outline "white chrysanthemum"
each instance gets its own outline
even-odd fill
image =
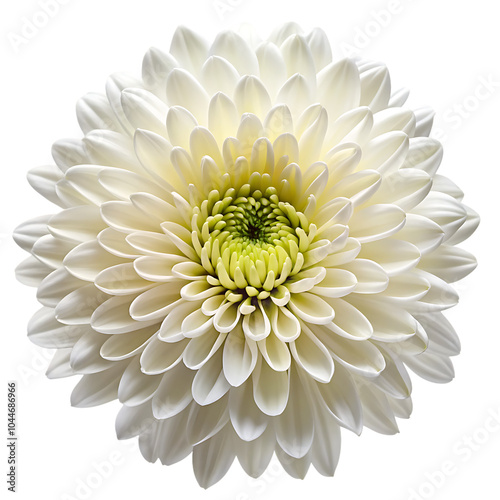
[[[19,280],[39,288],[37,296],[43,307],[29,323],[29,336],[35,344],[58,349],[48,371],[49,378],[84,374],[72,394],[73,406],[93,406],[118,398],[123,404],[115,425],[120,439],[139,435],[140,449],[147,460],[172,464],[193,453],[194,472],[201,486],[208,487],[223,477],[236,456],[249,476],[263,474],[274,451],[289,474],[303,478],[311,462],[322,475],[333,475],[338,460],[341,426],[360,434],[363,425],[387,435],[397,432],[396,417],[407,418],[411,411],[411,386],[406,367],[434,382],[448,382],[454,375],[449,357],[459,352],[459,339],[441,311],[457,304],[457,294],[449,284],[467,275],[477,265],[470,254],[454,246],[475,231],[479,218],[461,202],[463,194],[453,182],[436,173],[442,157],[442,145],[428,137],[432,122],[432,111],[402,109],[407,92],[391,93],[388,70],[381,64],[349,59],[331,63],[331,50],[323,31],[315,29],[305,37],[295,24],[286,24],[264,42],[246,41],[233,31],[219,34],[211,45],[184,27],[175,32],[169,54],[153,48],[144,57],[142,78],[116,73],[107,82],[106,95],[90,94],[78,101],[77,114],[85,138],[56,141],[52,151],[56,165],[33,169],[28,178],[35,189],[63,209],[55,215],[39,217],[19,226],[14,238],[31,256],[18,267]]]

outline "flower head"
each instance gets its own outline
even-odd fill
[[[286,24],[258,45],[233,32],[220,33],[211,45],[185,27],[176,30],[169,53],[150,48],[144,59],[142,78],[117,73],[107,80],[106,95],[90,94],[78,101],[77,116],[85,137],[56,142],[52,150],[56,165],[32,170],[28,178],[35,189],[62,208],[57,214],[34,219],[18,227],[14,238],[32,255],[18,267],[19,280],[38,287],[37,297],[43,306],[29,323],[29,336],[34,343],[57,350],[47,376],[84,375],[72,393],[73,406],[94,406],[117,398],[124,404],[115,423],[119,439],[138,435],[141,451],[147,460],[173,464],[191,453],[198,482],[206,488],[223,477],[236,455],[250,476],[262,475],[274,451],[290,475],[303,478],[311,462],[322,475],[333,475],[338,460],[341,426],[360,434],[363,425],[388,435],[397,431],[396,417],[409,418],[411,383],[406,367],[434,382],[448,382],[454,375],[449,357],[459,352],[459,339],[441,311],[455,305],[458,296],[449,283],[464,277],[476,266],[473,256],[455,246],[473,233],[480,219],[461,202],[463,194],[452,181],[436,173],[442,158],[442,145],[428,137],[432,123],[432,111],[403,109],[407,92],[392,93],[388,71],[384,65],[349,58],[333,63],[327,38],[319,28],[304,36],[295,24]]]

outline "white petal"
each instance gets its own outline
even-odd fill
[[[192,322],[193,315],[198,316],[196,313],[200,308],[200,302],[183,302],[174,309],[170,311],[162,323],[158,335],[158,339],[168,342],[176,342],[186,337],[195,337],[204,333],[211,328],[211,321],[206,321],[210,319],[202,314],[203,318],[200,322]],[[187,324],[186,326],[186,319],[188,319]]]
[[[259,66],[255,53],[241,36],[234,32],[230,31],[224,31],[217,35],[209,51],[210,55],[216,55],[225,58],[234,66],[241,76],[246,75],[259,75]]]
[[[358,70],[356,66],[351,59],[346,58],[340,61],[332,63],[322,69],[317,75],[318,83],[318,100],[327,110],[330,123],[344,113],[359,106],[360,102],[360,78]]]
[[[71,405],[77,407],[82,408],[96,406],[113,400],[117,398],[118,385],[122,375],[128,363],[127,361],[124,361],[115,363],[108,369],[98,373],[85,375],[81,378],[80,382],[76,385],[71,394]]]
[[[143,432],[139,437],[139,448],[144,458],[150,462],[154,462],[159,458],[164,465],[170,465],[176,463],[184,458],[192,452],[192,445],[187,441],[185,432],[186,426],[186,418],[188,414],[188,409],[171,418],[160,421],[154,421],[150,427]],[[151,421],[148,416],[146,421]]]
[[[285,62],[279,49],[274,43],[264,42],[257,48],[256,53],[258,60],[260,72],[260,78],[266,86],[271,97],[274,98],[287,78],[287,71]]]
[[[386,366],[382,373],[372,381],[377,387],[381,390],[389,397],[404,399],[410,397],[412,387],[409,375],[404,365],[397,356],[392,356],[386,351],[384,355]]]
[[[80,324],[88,324],[95,310],[110,297],[96,288],[94,284],[91,283],[76,290],[65,296],[59,303],[55,309],[56,317],[62,323],[71,325]]]
[[[416,169],[405,168],[393,173],[385,177],[380,188],[372,200],[372,203],[383,202],[388,203],[392,203],[407,211],[411,210],[421,202],[426,197],[430,190],[433,183],[430,177],[426,172]]]
[[[264,433],[252,441],[238,440],[236,445],[236,452],[238,460],[246,473],[251,477],[256,478],[263,474],[268,466],[274,452],[275,444],[275,438],[273,429],[270,425]]]
[[[308,81],[301,74],[295,74],[288,79],[282,86],[279,91],[276,100],[277,103],[283,103],[287,105],[292,113],[295,120],[311,103],[311,95],[312,91]]]
[[[152,325],[157,323],[157,321],[141,322],[137,321],[130,316],[130,306],[137,295],[126,295],[111,297],[96,308],[91,318],[92,327],[101,333],[110,334],[120,334],[138,330]]]
[[[124,114],[131,125],[133,129],[143,128],[159,134],[165,137],[166,133],[165,122],[168,108],[166,104],[152,93],[144,89],[130,88],[125,88],[121,94],[121,103]]]
[[[112,366],[113,362],[103,359],[100,355],[100,349],[108,337],[94,331],[86,326],[86,330],[73,347],[70,358],[70,366],[75,372],[87,374],[100,372]]]
[[[190,145],[191,155],[195,165],[200,165],[204,156],[209,156],[219,165],[223,165],[222,157],[219,148],[215,139],[211,132],[207,129],[203,127],[195,127],[192,131],[190,137]]]
[[[133,264],[136,272],[143,278],[152,282],[161,282],[178,281],[178,277],[173,274],[172,268],[177,264],[183,262],[189,262],[184,256],[168,253],[158,255],[138,257]],[[156,244],[157,239],[152,237],[150,241],[152,245]],[[158,237],[158,249],[160,249],[160,242]]]
[[[208,43],[199,35],[195,32],[183,26],[179,26],[176,30],[172,38],[170,49],[170,53],[180,64],[185,69],[195,74],[196,74],[200,71],[201,67],[207,56],[208,50]]]
[[[335,198],[339,197],[348,198],[352,203],[354,207],[362,204],[373,196],[379,188],[382,181],[382,177],[380,173],[374,170],[364,170],[346,176],[332,187],[327,193],[329,198]]]
[[[292,294],[289,305],[291,311],[304,321],[308,323],[319,324],[328,324],[334,317],[335,313],[331,306],[320,297],[310,293],[306,292],[301,294]]]
[[[237,85],[234,94],[234,101],[237,107],[239,114],[250,113],[254,114],[262,119],[265,117],[271,106],[271,101],[266,89],[260,79],[255,76],[250,76],[243,76]]]
[[[365,293],[369,294],[382,292],[387,288],[389,281],[386,271],[376,262],[368,259],[357,258],[341,266],[343,269],[348,271],[355,276],[356,280],[355,293]]]
[[[367,145],[360,163],[362,168],[376,170],[385,174],[397,171],[398,169],[402,167],[407,157],[410,143],[408,137],[404,132],[395,131],[393,132],[388,132],[371,140]]]
[[[226,338],[226,334],[219,333],[212,329],[210,331],[198,337],[191,339],[185,350],[183,358],[184,362],[188,368],[198,370],[212,358],[216,354],[221,354],[222,350],[220,348]]]
[[[330,121],[330,126],[325,144],[331,145],[334,144],[347,143],[351,142],[357,144],[365,144],[373,125],[373,115],[368,107],[364,106],[348,110],[341,115],[334,121]]]
[[[231,386],[224,376],[222,365],[222,350],[219,349],[198,371],[194,378],[192,388],[193,399],[199,404],[204,406],[212,404],[226,394]]]
[[[56,307],[59,302],[67,295],[73,291],[87,284],[87,282],[78,279],[73,276],[64,268],[60,268],[50,273],[40,284],[37,291],[37,298],[43,305],[51,307]]]
[[[457,281],[465,277],[476,268],[477,262],[473,255],[462,249],[447,245],[442,245],[431,253],[427,254],[419,263],[419,268],[423,269],[428,272],[433,274],[449,283]]]
[[[367,295],[354,294],[348,297],[348,301],[362,312],[372,324],[374,332],[371,339],[383,341],[384,342],[398,342],[403,341],[414,335],[417,327],[415,319],[404,309],[397,305],[393,305],[381,299],[371,297]]]
[[[368,106],[374,113],[387,107],[391,92],[391,86],[389,74],[385,66],[379,66],[364,72],[361,75],[361,88],[360,105]]]
[[[405,212],[395,205],[378,204],[369,206],[355,213],[350,221],[350,236],[356,238],[362,243],[378,240],[389,236],[397,232],[404,226],[406,218]]]
[[[372,385],[363,384],[359,384],[359,393],[363,410],[363,421],[365,426],[373,430],[382,434],[391,435],[398,432],[398,427],[394,415],[387,398],[384,393]]]
[[[225,427],[214,436],[193,448],[193,467],[196,479],[201,487],[207,488],[218,482],[226,474],[235,458],[235,453],[233,443],[233,431],[230,425]]]
[[[290,367],[291,359],[290,351],[287,345],[282,341],[272,332],[265,339],[258,342],[259,349],[263,357],[272,369],[278,371],[285,371]],[[291,342],[290,346],[294,345]]]
[[[404,105],[407,100],[409,96],[409,90],[405,88],[401,88],[401,89],[394,91],[391,95],[388,105],[388,107],[400,107]]]
[[[162,375],[157,375],[153,376],[144,374],[141,370],[140,360],[139,357],[135,357],[126,368],[120,382],[118,389],[118,399],[124,404],[128,406],[137,406],[152,398],[159,384],[162,379]]]
[[[454,370],[452,362],[447,356],[428,352],[424,352],[416,356],[405,356],[403,359],[406,365],[419,376],[429,381],[436,383],[449,383],[454,377]]]
[[[101,217],[98,207],[92,206],[79,206],[66,209],[51,217],[47,225],[48,229],[53,235],[79,242],[83,242],[88,240],[95,239],[97,234],[106,226]]]
[[[461,349],[460,341],[453,327],[443,314],[439,312],[418,316],[417,318],[427,334],[430,342],[429,350],[437,354],[441,354],[447,356],[451,356],[459,354]]]
[[[194,402],[191,405],[189,415],[187,421],[186,431],[188,440],[191,444],[196,444],[206,440],[214,435],[225,426],[229,419],[228,402],[228,396],[227,394],[211,405],[201,406]]]
[[[285,104],[278,104],[269,111],[263,123],[266,134],[270,141],[274,142],[276,138],[283,134],[293,133],[293,122],[290,110]]]
[[[232,96],[235,87],[240,77],[240,76],[234,66],[228,61],[222,57],[216,56],[210,56],[203,65],[201,72],[201,80],[210,97],[218,92],[221,92],[229,96]]]
[[[418,302],[408,304],[408,309],[413,312],[419,313],[441,311],[454,306],[458,303],[458,294],[454,287],[443,280],[432,274],[421,270],[414,270],[430,283],[430,288],[423,298]]]
[[[338,463],[340,452],[340,428],[336,423],[333,416],[324,408],[320,407],[315,409],[314,416],[314,438],[311,449],[311,459],[314,466],[321,475],[328,476],[333,476],[335,472]]]
[[[306,394],[296,368],[292,366],[290,378],[290,393],[287,405],[284,411],[275,420],[275,427],[277,443],[287,454],[295,458],[301,458],[307,454],[312,444],[314,433],[313,420],[313,416],[309,405],[305,404]]]
[[[82,280],[89,281],[93,281],[101,271],[112,266],[125,263],[126,260],[111,254],[102,248],[96,240],[82,243],[69,252],[64,259],[63,264],[66,269],[74,276]]]
[[[56,191],[56,184],[63,176],[61,171],[56,165],[47,165],[33,168],[28,172],[27,179],[30,185],[40,194],[45,198],[56,205],[64,207],[64,206]]]
[[[263,434],[267,427],[270,421],[269,417],[260,411],[255,402],[252,391],[252,382],[248,381],[237,388],[231,390],[229,396],[229,413],[232,425],[239,437],[245,441],[253,441]]]
[[[430,138],[426,138],[417,137],[411,139],[408,153],[404,162],[401,168],[411,168],[423,170],[431,176],[435,174],[440,165],[443,154],[443,147],[437,140]]]
[[[286,22],[281,25],[277,26],[273,31],[269,37],[269,41],[279,46],[291,35],[299,34],[299,35],[303,34],[303,31],[299,24],[295,22]]]
[[[142,78],[146,88],[157,95],[161,99],[165,101],[166,99],[166,82],[168,75],[172,69],[178,66],[177,62],[171,55],[166,53],[155,47],[151,47],[146,53],[143,59],[142,66]]]
[[[226,138],[235,135],[239,124],[239,116],[233,101],[225,94],[221,92],[217,92],[212,98],[210,102],[208,116],[208,126],[220,146],[221,146]]]
[[[316,71],[313,56],[305,38],[306,37],[296,34],[290,36],[282,43],[280,48],[287,67],[287,74],[289,77],[297,73],[299,73],[305,77],[308,81],[313,81],[316,75]]]
[[[329,301],[335,312],[335,317],[331,324],[325,325],[339,336],[354,340],[365,340],[371,337],[373,333],[373,327],[366,317],[362,313],[362,312],[343,299],[333,299]]]
[[[460,243],[472,235],[479,225],[480,219],[478,214],[468,206],[464,205],[463,206],[467,213],[467,217],[466,220],[462,226],[458,229],[456,233],[447,240],[447,243],[451,245],[455,245]]]
[[[180,295],[180,289],[184,282],[171,282],[166,284],[157,286],[140,294],[137,298],[135,298],[130,306],[130,316],[137,321],[163,320],[168,313],[182,302]]]
[[[151,402],[147,402],[142,405],[135,407],[122,406],[116,417],[115,428],[118,439],[129,439],[138,435],[146,431],[153,424],[154,420],[151,411]]]
[[[63,173],[69,168],[75,165],[86,164],[90,163],[90,159],[81,139],[62,139],[55,142],[52,147],[51,153],[54,161]]]
[[[47,307],[43,307],[36,312],[31,318],[28,324],[28,336],[33,343],[39,346],[50,348],[61,348],[72,347],[82,334],[86,332],[85,328],[68,326],[56,321],[54,309]]]
[[[326,383],[330,381],[334,372],[334,362],[326,347],[318,339],[310,329],[303,325],[302,334],[294,341],[290,343],[290,350],[297,364],[313,378],[321,382]]]
[[[32,219],[31,219],[17,226],[13,233],[13,237],[17,245],[19,245],[24,251],[30,252],[33,246],[39,238],[49,233],[47,226],[48,221],[54,216],[48,215],[43,215]]]
[[[414,268],[419,262],[421,254],[416,246],[408,242],[397,239],[388,238],[364,244],[359,255],[360,259],[370,259],[376,262],[388,276],[396,275]]]
[[[283,342],[289,342],[295,340],[300,335],[301,329],[300,323],[296,316],[286,308],[272,304],[274,305],[270,307],[270,317],[273,333]]]
[[[397,399],[388,397],[389,404],[395,416],[399,418],[403,418],[408,419],[411,415],[413,408],[413,404],[410,396],[408,399]]]
[[[148,345],[140,357],[141,368],[142,372],[148,375],[155,375],[163,373],[177,365],[182,360],[182,356],[188,341],[184,340],[174,343],[166,343],[154,338]]]
[[[314,28],[306,37],[308,43],[314,60],[316,72],[318,72],[332,61],[332,52],[328,38],[325,32],[320,28]]]
[[[303,166],[309,166],[314,162],[321,159],[320,154],[323,146],[323,142],[327,131],[328,123],[328,116],[325,108],[321,108],[317,117],[310,125],[300,136],[299,144],[300,154],[300,161]],[[325,187],[328,177],[328,169],[325,163],[324,165],[326,172]],[[307,191],[305,195],[306,197],[309,193]]]
[[[69,168],[65,174],[65,179],[58,182],[56,189],[61,197],[68,201],[68,205],[95,205],[99,206],[105,202],[114,199],[114,196],[98,183],[98,175],[103,167],[94,165],[78,165]]]
[[[32,248],[32,252],[35,257],[44,264],[54,269],[61,267],[64,259],[69,252],[74,248],[77,243],[73,241],[53,236],[49,234],[39,238]]]
[[[423,215],[438,224],[444,232],[444,237],[443,242],[446,242],[465,222],[467,218],[467,212],[463,205],[452,197],[446,194],[431,191],[424,201],[423,201],[412,211],[418,215]]]
[[[396,300],[402,302],[419,300],[428,292],[430,285],[428,281],[422,276],[420,274],[409,271],[410,272],[404,272],[390,278],[388,286],[381,295],[389,297],[393,300]]]
[[[289,386],[289,377],[287,372],[275,372],[265,361],[260,358],[252,375],[253,385],[253,395],[256,403],[260,410],[267,415],[274,416],[281,414],[285,408],[288,400]]]
[[[300,458],[296,458],[292,457],[286,453],[277,445],[276,448],[276,455],[285,471],[292,477],[298,479],[304,479],[310,466],[311,462],[311,453],[307,453],[304,457]]]
[[[94,283],[98,288],[107,293],[114,295],[122,295],[133,294],[144,291],[154,286],[154,284],[141,278],[135,270],[132,262],[120,264],[106,268],[95,277]]]
[[[180,363],[164,374],[161,381],[152,399],[152,409],[154,417],[158,419],[170,418],[178,414],[185,409],[192,400],[191,384],[196,372],[185,367],[184,363]]]
[[[106,250],[110,253],[119,257],[130,259],[134,259],[139,256],[139,252],[130,245],[126,240],[126,234],[109,227],[106,228],[98,234],[97,239],[102,248]]]
[[[237,327],[226,337],[223,352],[223,367],[225,377],[232,386],[237,387],[244,383],[251,374],[255,367],[257,361],[258,353],[257,346],[254,341],[245,338],[241,329]]]
[[[340,425],[360,435],[363,425],[361,404],[358,395],[357,388],[348,370],[338,364],[333,377],[331,381],[327,384],[311,382],[310,387],[314,395],[317,390],[317,395],[330,413]]]
[[[331,331],[323,327],[316,327],[315,334],[318,338],[330,351],[334,359],[338,361],[352,372],[361,374],[366,377],[373,377],[378,375],[385,367],[385,362],[382,355],[375,345],[368,340],[364,341],[353,341],[336,335],[332,335]]]
[[[104,95],[97,93],[89,93],[77,101],[76,112],[79,125],[83,132],[87,133],[94,129],[98,129],[121,130],[121,127],[116,119],[108,100]]]
[[[55,353],[47,369],[46,374],[47,378],[52,379],[62,378],[70,376],[75,375],[75,373],[70,366],[69,363],[70,354],[72,349],[68,348],[66,349],[58,349]]]
[[[276,158],[279,158],[286,155],[290,162],[295,162],[299,160],[299,148],[298,143],[294,135],[288,133],[284,133],[277,137],[273,144],[273,146]]]
[[[126,88],[134,87],[138,88],[142,88],[142,82],[134,76],[124,73],[116,73],[111,75],[106,82],[106,94],[111,107],[118,121],[124,130],[130,134],[132,134],[133,130],[123,112],[121,105],[121,92]]]
[[[464,193],[453,181],[448,178],[444,176],[436,173],[433,177],[432,188],[433,191],[436,191],[450,195],[458,201],[462,201],[464,197]]]
[[[444,237],[444,233],[440,226],[426,217],[409,213],[406,217],[406,221],[405,226],[391,239],[397,239],[411,243],[420,250],[421,255],[425,255],[440,245]]]
[[[316,285],[312,288],[311,292],[323,297],[336,298],[344,296],[348,294],[352,291],[358,288],[358,282],[355,275],[347,269],[327,268],[326,269],[325,277]]]
[[[110,335],[101,347],[100,354],[104,359],[108,359],[112,361],[118,361],[122,359],[126,359],[140,353],[154,335],[158,330],[158,327],[155,323],[154,325],[136,330],[134,331],[133,335]]]
[[[416,127],[414,132],[414,136],[429,136],[432,128],[433,120],[435,115],[435,111],[431,108],[427,107],[422,107],[424,108],[419,108],[414,111],[416,120]]]
[[[416,120],[414,113],[410,110],[401,108],[387,108],[378,112],[373,116],[374,120],[374,124],[371,133],[371,137],[375,137],[393,131],[401,131],[411,137],[414,135]]]
[[[324,269],[326,268],[318,267],[307,269],[296,274],[293,278],[287,280],[285,286],[289,289],[291,293],[300,293],[311,290],[315,285],[324,281],[327,271]]]
[[[243,332],[251,339],[255,341],[261,340],[267,337],[271,330],[271,324],[268,316],[262,305],[262,301],[258,301],[258,307],[250,314],[245,315],[242,322]]]
[[[197,119],[202,124],[206,122],[209,99],[208,95],[204,89],[196,79],[191,74],[184,70],[179,68],[174,68],[170,73],[167,79],[166,89],[168,102],[170,106],[181,106],[189,110]]]
[[[16,279],[27,286],[38,287],[47,276],[53,272],[53,268],[48,266],[31,256],[24,260],[16,267],[15,272]]]
[[[93,130],[87,134],[83,140],[90,158],[94,164],[121,168],[140,173],[142,169],[134,153],[132,141],[124,135],[117,132],[104,130]],[[131,136],[134,131],[129,124]]]

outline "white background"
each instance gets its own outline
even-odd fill
[[[3,5],[0,44],[2,66],[0,123],[2,140],[0,200],[2,324],[4,377],[19,382],[19,470],[17,499],[122,498],[175,498],[232,500],[284,498],[322,498],[388,500],[499,498],[500,430],[500,403],[499,386],[500,333],[498,325],[499,139],[500,84],[498,12],[494,1],[419,0],[301,1],[238,0],[175,2],[156,0],[67,0],[42,29],[20,46],[12,41],[21,34],[24,18],[30,20],[41,11],[39,0],[22,0]],[[318,25],[328,33],[338,58],[349,45],[367,57],[388,63],[394,88],[410,87],[412,107],[428,104],[437,110],[435,126],[444,130],[445,157],[441,170],[467,191],[465,201],[482,215],[482,225],[465,247],[477,255],[479,266],[475,273],[458,285],[462,303],[448,314],[462,339],[463,353],[455,360],[456,380],[442,387],[414,378],[414,410],[411,420],[400,422],[401,433],[390,438],[365,430],[361,437],[344,432],[340,463],[335,478],[324,478],[311,469],[304,481],[292,480],[275,465],[259,480],[249,480],[236,462],[223,480],[207,491],[199,488],[192,473],[190,458],[172,467],[146,463],[134,442],[117,442],[114,432],[114,417],[120,405],[114,403],[91,409],[71,409],[68,398],[76,379],[49,381],[44,376],[49,352],[33,347],[25,335],[26,323],[37,307],[34,291],[15,282],[12,269],[26,255],[13,244],[9,235],[16,225],[28,218],[52,211],[52,207],[29,188],[25,178],[28,168],[51,161],[50,146],[57,138],[79,136],[74,110],[75,99],[89,91],[102,91],[107,74],[120,70],[139,71],[143,53],[152,45],[168,50],[174,27],[183,23],[211,39],[221,29],[237,27],[244,22],[253,23],[263,37],[277,24],[287,20],[298,20],[306,30]],[[96,476],[95,464],[119,457],[110,474]],[[473,96],[484,79],[497,83],[490,90],[480,89],[481,101]],[[90,491],[78,489],[78,483],[91,481]],[[446,467],[453,472],[445,477],[436,472]],[[6,463],[6,449],[3,445],[0,461]],[[491,412],[497,415],[499,422],[492,426]],[[6,414],[6,389],[1,399]],[[6,430],[6,417],[1,416],[2,428]],[[4,478],[0,488],[7,490]]]

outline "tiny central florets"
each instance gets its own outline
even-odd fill
[[[248,297],[267,298],[273,290],[282,285],[287,279],[300,271],[304,263],[304,252],[308,249],[314,235],[304,214],[295,210],[290,203],[280,201],[275,187],[269,187],[263,192],[246,184],[237,190],[232,188],[222,194],[215,190],[197,207],[193,208],[193,242],[201,263],[209,275],[207,280],[215,286],[223,286],[234,301]]]

